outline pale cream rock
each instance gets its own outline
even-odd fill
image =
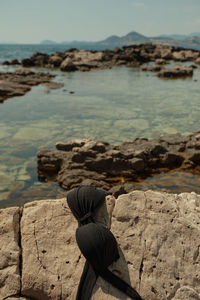
[[[20,291],[20,271],[19,267],[20,263],[20,259],[19,236],[19,227],[20,209],[16,207],[12,207],[14,208],[0,209],[0,298],[1,300],[15,294],[18,294]]]
[[[120,259],[108,268],[131,284],[141,295],[144,300],[200,300],[200,196],[194,193],[171,194],[148,191],[135,191],[129,194],[121,195],[117,200],[109,195],[105,202],[95,214],[96,221],[108,226],[112,217],[111,229],[118,242],[120,254]],[[37,201],[25,205],[21,221],[22,263],[22,280],[21,297],[28,297],[40,300],[64,300],[68,299],[75,300],[78,285],[85,261],[80,252],[75,240],[75,231],[77,227],[77,223],[67,205],[66,199]],[[92,300],[129,299],[125,295],[99,277],[93,291]],[[6,289],[11,290],[14,281],[12,280],[7,285]],[[3,292],[12,299],[11,294]],[[0,288],[0,294],[4,289]],[[13,235],[12,227],[10,229]],[[9,239],[13,240],[11,235]]]

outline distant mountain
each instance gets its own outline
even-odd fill
[[[57,42],[50,40],[44,40],[39,43],[43,45],[48,45],[57,44]]]
[[[197,33],[192,33],[187,35],[175,34],[167,35],[163,34],[165,35],[161,35],[157,37],[154,38],[169,39],[167,38],[172,39],[179,40],[183,40],[187,39],[191,37],[200,37],[200,32],[195,32]]]
[[[41,44],[46,45],[56,44],[59,45],[65,45],[70,48],[85,49],[94,49],[103,50],[107,48],[112,49],[116,47],[120,47],[129,45],[134,44],[149,43],[147,42],[154,43],[166,44],[176,46],[188,48],[193,48],[200,49],[200,32],[193,33],[186,35],[176,34],[166,35],[162,35],[154,37],[148,37],[134,31],[133,31],[125,35],[120,37],[116,35],[113,35],[103,40],[95,42],[81,41],[72,41],[70,42],[64,41],[60,43],[56,43],[55,41],[47,40],[42,41]]]
[[[174,34],[170,35],[161,35],[157,37],[154,38],[168,39],[183,40],[189,36],[185,35],[177,34]]]
[[[132,31],[126,35],[121,37],[115,35],[111,36],[106,39],[102,41],[98,42],[98,44],[108,46],[112,45],[113,46],[120,46],[134,44],[149,42],[150,42],[150,39],[147,37],[134,31]]]

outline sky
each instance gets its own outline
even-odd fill
[[[112,35],[122,36],[132,31],[136,31],[147,36],[156,36],[162,34],[188,34],[194,32],[200,32],[200,0],[56,0],[0,0],[0,41],[23,43],[38,43],[43,40],[53,40],[57,42],[78,40],[81,41],[97,41],[102,40]]]

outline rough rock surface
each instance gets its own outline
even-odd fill
[[[180,134],[170,135],[162,135],[157,139],[149,140],[143,138],[125,142],[120,145],[111,145],[107,143],[95,141],[87,139],[77,140],[72,140],[65,143],[58,142],[56,146],[57,150],[41,150],[38,154],[38,166],[39,176],[56,180],[66,190],[70,189],[81,184],[88,184],[103,188],[107,190],[111,190],[117,196],[121,193],[129,192],[135,188],[134,183],[147,177],[154,174],[158,174],[162,171],[167,171],[178,168],[186,170],[190,172],[199,172],[200,158],[200,131],[194,134],[186,136],[181,136]]]
[[[113,213],[111,229],[117,240],[120,251],[120,259],[110,267],[111,270],[132,284],[145,300],[200,300],[200,196],[194,193],[174,194],[161,193],[149,191],[145,192],[135,191],[126,195],[122,195],[117,199]],[[21,267],[22,277],[22,286],[20,293],[16,291],[21,299],[31,299],[42,300],[49,299],[56,300],[75,299],[77,287],[85,260],[80,253],[75,241],[75,229],[77,225],[68,208],[65,199],[38,201],[24,205],[22,213],[20,237],[22,241],[22,263]],[[92,300],[128,299],[123,294],[99,278],[94,289]],[[0,295],[4,300],[3,288],[0,280]],[[6,209],[3,212],[5,219],[10,209]],[[10,280],[7,289],[13,284]],[[2,243],[7,247],[8,241]],[[10,232],[14,231],[10,225]],[[6,299],[13,299],[13,295]],[[12,208],[13,212],[18,208]]]
[[[38,72],[36,73],[31,71],[27,69],[19,69],[13,73],[9,72],[6,73],[2,72],[0,74],[0,103],[9,98],[17,96],[21,96],[25,94],[29,91],[30,91],[32,86],[35,86],[41,84],[48,84],[48,88],[51,89],[51,83],[54,89],[55,87],[55,82],[52,82],[52,79],[56,76],[52,74]],[[60,88],[63,84],[57,84],[56,88]]]
[[[188,77],[192,77],[193,75],[193,68],[191,67],[187,67],[179,65],[177,65],[171,69],[164,68],[160,70],[159,69],[158,75],[159,77],[168,78],[177,78]]]
[[[0,298],[1,300],[8,297],[19,293],[20,291],[20,258],[21,253],[20,249],[19,230],[20,210],[19,208],[13,207],[14,208],[1,209],[0,212]]]
[[[183,62],[188,61],[192,61],[197,62],[200,57],[200,51],[196,50],[190,50],[173,46],[147,43],[145,44],[125,46],[121,48],[116,48],[113,50],[96,51],[80,50],[73,48],[63,52],[59,52],[49,55],[41,53],[35,53],[32,57],[24,59],[21,62],[22,66],[27,67],[35,66],[53,68],[59,68],[63,71],[88,71],[94,69],[110,68],[116,66],[126,65],[128,67],[138,67],[146,63],[154,61],[158,64],[165,64],[172,60]],[[158,65],[151,71],[160,71],[160,67]],[[14,64],[15,60],[9,63],[6,60],[5,64]]]

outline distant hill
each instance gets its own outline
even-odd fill
[[[57,44],[57,42],[50,40],[44,40],[39,43],[43,45],[48,45]]]
[[[193,37],[200,37],[200,32],[195,32],[197,33],[193,33],[186,35],[177,34],[165,35],[160,35],[159,38],[168,39],[168,38],[178,40],[183,40]]]
[[[126,35],[121,37],[115,35],[111,36],[106,39],[102,41],[99,41],[98,44],[108,46],[112,45],[113,46],[120,46],[134,44],[149,42],[150,42],[150,39],[147,37],[134,31],[132,31]]]
[[[154,37],[148,37],[134,31],[132,31],[126,35],[122,36],[113,35],[103,40],[95,42],[81,41],[72,41],[70,42],[64,41],[60,43],[56,43],[55,41],[47,40],[42,41],[41,44],[45,45],[56,44],[62,45],[66,45],[70,48],[87,49],[95,49],[102,50],[107,48],[112,49],[116,47],[120,47],[133,44],[149,43],[156,43],[172,45],[181,47],[190,48],[195,48],[200,49],[200,32],[193,33],[186,35],[176,34],[166,35],[162,35]]]

